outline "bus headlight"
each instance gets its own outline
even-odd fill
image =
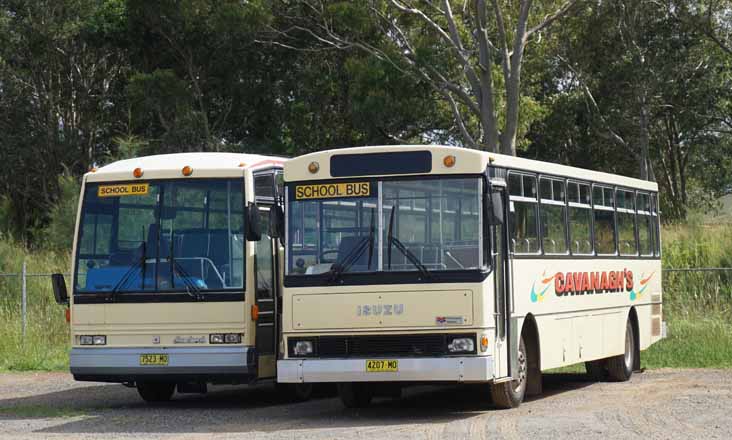
[[[241,334],[237,333],[228,333],[224,335],[225,343],[230,344],[236,344],[241,343]]]
[[[450,341],[447,347],[450,353],[471,353],[475,352],[475,343],[473,337],[456,337]]]
[[[315,343],[311,340],[297,340],[290,344],[291,348],[290,353],[293,356],[311,356],[315,354]]]
[[[237,344],[241,343],[241,333],[226,333],[224,334],[209,334],[209,344]]]
[[[79,335],[79,345],[106,345],[106,336],[102,335]]]
[[[93,345],[93,337],[88,335],[83,335],[79,337],[80,346],[81,345]]]

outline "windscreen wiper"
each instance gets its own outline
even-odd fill
[[[393,227],[395,210],[397,206],[395,203],[392,207],[390,215],[389,227],[387,235],[388,247],[387,255],[388,257],[388,268],[391,269],[391,252],[392,246],[396,247],[420,272],[425,278],[431,278],[431,275],[428,269],[422,263],[397,237],[393,236]]]
[[[170,265],[171,275],[171,288],[175,289],[175,274],[177,273],[180,277],[185,285],[187,294],[197,300],[203,300],[203,297],[201,293],[201,289],[191,280],[192,276],[174,259],[174,236],[171,234],[170,246],[168,260]]]
[[[367,249],[369,250],[368,265],[370,269],[373,257],[373,246],[375,237],[374,220],[374,210],[372,207],[371,212],[371,218],[370,222],[369,235],[365,237],[346,255],[341,264],[335,263],[331,268],[331,281],[335,282],[339,280],[341,275],[349,269],[363,254]]]
[[[117,284],[113,287],[112,291],[112,299],[114,300],[121,289],[126,286],[134,274],[138,269],[142,269],[141,271],[143,275],[143,284],[144,282],[144,270],[146,263],[146,242],[142,240],[141,244],[142,248],[141,258],[133,263],[120,279]]]

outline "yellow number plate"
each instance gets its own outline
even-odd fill
[[[366,360],[366,372],[398,372],[398,360]]]
[[[169,359],[167,354],[141,354],[140,357],[140,365],[148,365],[167,366]]]
[[[346,183],[314,184],[312,185],[299,185],[295,187],[295,196],[296,200],[311,199],[336,198],[345,197],[366,197],[370,196],[370,182],[348,182]]]

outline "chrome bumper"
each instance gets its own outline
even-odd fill
[[[206,347],[155,347],[109,348],[104,347],[72,348],[70,355],[70,371],[77,380],[113,382],[122,382],[138,380],[142,378],[154,378],[158,380],[186,380],[213,381],[219,379],[229,382],[233,379],[244,379],[257,373],[256,353],[253,347],[233,346],[208,346]],[[168,354],[168,366],[140,366],[140,358],[141,354]]]
[[[489,381],[493,379],[493,358],[488,356],[480,357],[413,358],[391,358],[399,361],[397,372],[366,372],[365,366],[367,359],[293,359],[281,360],[277,362],[278,381],[283,383],[318,382],[349,382],[424,381],[471,382]]]

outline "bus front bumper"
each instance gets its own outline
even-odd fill
[[[349,382],[384,382],[393,381],[406,382],[410,381],[427,382],[433,381],[444,382],[483,382],[493,379],[493,358],[489,356],[473,357],[415,358],[392,358],[388,360],[398,360],[398,371],[392,372],[366,372],[366,359],[296,359],[278,360],[277,365],[278,382],[288,383]]]
[[[257,357],[254,347],[238,346],[208,346],[204,347],[144,347],[122,348],[93,347],[85,348],[75,347],[70,350],[70,370],[75,379],[81,381],[114,382],[124,383],[142,380],[157,381],[191,382],[247,383],[257,375]],[[145,354],[167,355],[168,365],[141,365],[141,357]]]

